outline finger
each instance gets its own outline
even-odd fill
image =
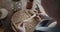
[[[20,26],[23,27],[24,22],[23,24],[22,22]]]
[[[18,24],[18,27],[23,27],[23,22],[22,22]]]
[[[18,26],[18,29],[22,31],[25,31],[25,28],[24,23],[22,27],[20,26]]]
[[[37,16],[35,16],[39,19],[41,17]]]
[[[23,28],[25,28],[25,24],[23,24]]]

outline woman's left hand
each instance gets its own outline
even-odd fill
[[[25,27],[24,23],[19,23],[18,26],[19,31],[23,32],[27,32],[25,31]]]

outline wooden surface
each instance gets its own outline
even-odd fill
[[[4,28],[2,27],[0,27],[0,32],[4,32]]]

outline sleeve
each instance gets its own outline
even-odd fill
[[[53,20],[53,19],[49,17],[44,16],[41,18],[43,18],[37,25],[35,28],[34,32],[45,32],[49,30],[50,28],[47,26],[56,20]]]

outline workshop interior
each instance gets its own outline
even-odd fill
[[[60,1],[58,0],[0,0],[0,32],[60,32],[60,8],[59,10],[60,6]]]

